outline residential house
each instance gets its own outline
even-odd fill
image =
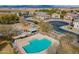
[[[49,15],[45,12],[36,12],[36,18],[39,18],[43,20],[49,19],[50,15]]]
[[[71,19],[70,20],[75,18],[79,15],[78,14],[68,13],[64,16],[64,19],[69,19],[67,20]]]
[[[54,13],[54,15],[53,13],[51,17],[54,19],[60,19],[60,14]]]
[[[74,28],[79,29],[79,18],[77,19],[75,19],[73,23],[74,24]]]

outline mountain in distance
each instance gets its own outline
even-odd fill
[[[79,5],[0,5],[0,8],[79,8]]]

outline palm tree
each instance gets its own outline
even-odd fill
[[[74,23],[73,25],[74,19],[72,19],[70,24],[71,28],[72,29],[74,25]]]
[[[48,23],[43,21],[44,20],[39,20],[38,26],[39,24],[39,29],[43,32],[47,32],[47,33],[52,31],[52,27],[51,24]]]
[[[10,35],[9,36],[9,32],[13,29],[12,28],[11,26],[2,25],[4,26],[0,26],[0,33],[4,34],[3,35],[3,39],[12,46],[12,39]]]

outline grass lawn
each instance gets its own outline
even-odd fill
[[[74,28],[75,27],[72,27],[68,25],[69,26],[63,26],[63,29],[73,32],[79,32],[79,30]],[[71,30],[71,28],[72,28],[72,29]]]

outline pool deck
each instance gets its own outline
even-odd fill
[[[51,40],[52,43],[51,46],[56,45],[56,46],[59,45],[59,41],[56,40],[51,38],[52,37],[46,36],[48,35],[43,35],[39,33],[36,34],[32,36],[21,39],[19,39],[15,40],[14,45],[15,43],[15,47],[18,51],[18,53],[23,54],[27,54],[22,47],[29,44],[29,41],[34,40],[32,39],[38,38],[39,40],[43,38],[48,38],[46,39]],[[35,54],[48,54],[48,49],[45,50],[38,53]],[[50,48],[50,47],[49,46],[49,48]],[[52,49],[51,48],[51,50],[52,50]]]

